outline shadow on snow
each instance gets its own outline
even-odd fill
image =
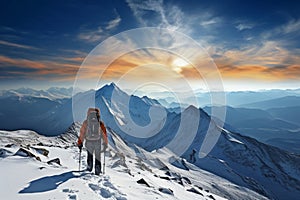
[[[61,184],[69,180],[69,179],[81,177],[87,173],[82,173],[79,175],[75,175],[74,172],[79,172],[77,171],[70,171],[61,174],[50,176],[43,177],[32,181],[30,182],[28,187],[26,187],[20,191],[18,192],[21,193],[36,193],[50,191],[55,189]]]

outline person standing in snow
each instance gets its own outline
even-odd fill
[[[107,147],[108,143],[107,134],[106,129],[104,124],[100,119],[100,110],[97,108],[89,108],[87,114],[87,119],[84,121],[80,130],[80,135],[78,139],[77,144],[80,150],[81,150],[83,146],[83,142],[86,141],[85,144],[86,149],[88,154],[87,159],[87,170],[92,172],[93,168],[93,155],[95,152],[95,174],[98,175],[102,173],[101,168],[101,153],[105,151]]]
[[[191,163],[195,163],[196,161],[196,151],[197,150],[193,149],[191,154],[190,155],[190,161]]]

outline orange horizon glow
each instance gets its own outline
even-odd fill
[[[135,71],[135,74],[130,78],[135,79],[146,79],[157,80],[164,79],[164,75],[167,80],[182,77],[193,80],[202,79],[202,74],[214,73],[213,70],[205,66],[207,62],[202,60],[198,61],[200,67],[196,68],[177,56],[173,54],[159,50],[148,50],[150,54],[142,51],[138,51],[126,54],[115,60],[107,67],[100,64],[86,66],[84,78],[100,78],[98,72],[103,72],[101,79],[109,81],[118,79],[138,67],[155,64],[166,68],[170,74],[166,73],[165,69],[153,68],[153,72],[151,76],[147,76],[147,72],[139,71]],[[267,81],[277,81],[300,80],[300,63],[300,58],[292,57],[292,63],[284,65],[282,62],[283,58],[276,60],[275,58],[269,59],[270,55],[253,57],[253,62],[258,64],[244,64],[246,61],[250,63],[249,56],[247,58],[248,51],[245,52],[226,52],[223,57],[215,59],[215,63],[223,79],[238,80],[248,79]],[[61,58],[57,61],[34,61],[26,59],[17,59],[4,56],[0,56],[0,67],[7,67],[12,66],[27,69],[32,69],[31,73],[20,71],[11,72],[14,74],[23,74],[28,77],[35,79],[43,79],[43,75],[53,74],[58,76],[51,79],[64,80],[73,80],[81,64],[84,59],[82,57],[66,58]],[[280,53],[286,55],[288,52]],[[67,62],[72,60],[72,64]],[[103,59],[110,59],[108,58],[100,58]]]

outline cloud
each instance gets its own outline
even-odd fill
[[[83,40],[89,42],[95,42],[99,41],[105,37],[105,34],[102,28],[100,27],[98,27],[94,30],[89,29],[83,30],[78,34],[78,38],[81,40]]]
[[[217,17],[214,17],[210,19],[205,20],[207,19],[203,19],[200,23],[200,25],[204,27],[216,24],[221,22],[222,21],[221,18]]]
[[[250,65],[267,66],[271,67],[289,63],[293,64],[300,62],[300,60],[297,55],[297,52],[292,52],[282,47],[282,43],[275,41],[265,41],[261,43],[256,43],[248,46],[241,49],[237,49],[227,50],[222,49],[213,53],[217,55],[214,57],[215,63],[219,63],[222,65]]]
[[[290,20],[287,24],[283,25],[280,27],[278,28],[281,29],[277,31],[282,32],[286,34],[297,32],[299,33],[300,27],[300,21],[299,19],[295,20],[297,19],[292,19],[294,20]]]
[[[132,0],[127,0],[128,5],[131,9],[135,17],[139,23],[143,26],[148,27],[152,26],[170,29],[171,30],[181,31],[189,34],[192,29],[188,25],[195,23],[191,19],[185,15],[179,7],[173,4],[166,5],[162,0],[155,1],[151,0],[142,1]],[[189,23],[186,23],[187,18],[189,18]]]
[[[231,49],[227,50],[223,48],[218,48],[212,49],[211,55],[213,55],[214,62],[218,67],[224,79],[252,79],[264,81],[267,80],[274,81],[294,79],[299,80],[300,78],[300,71],[299,64],[300,62],[299,51],[284,48],[282,43],[277,41],[263,41],[260,43],[251,44],[240,49]]]
[[[80,32],[77,36],[78,39],[91,43],[98,42],[109,36],[111,31],[112,31],[120,24],[122,20],[118,13],[115,10],[115,13],[116,17],[110,21],[109,21],[103,25],[99,25],[95,28],[93,29],[85,28],[81,28]]]
[[[134,15],[139,22],[141,24],[144,26],[149,26],[149,21],[148,19],[143,16],[145,16],[147,12],[151,11],[161,16],[161,20],[159,21],[165,21],[165,15],[163,11],[162,5],[163,1],[162,0],[154,1],[149,1],[147,0],[145,1],[127,0],[127,3],[133,12]]]
[[[4,56],[0,56],[0,66],[17,66],[25,68],[31,68],[42,69],[46,68],[46,65],[44,63],[33,61],[26,59],[13,59],[9,57]]]
[[[225,66],[219,66],[220,71],[223,77],[231,79],[247,79],[269,81],[274,81],[291,80],[291,79],[295,80],[299,80],[300,78],[300,65],[285,65],[273,67],[263,66],[253,66],[249,65],[239,66],[233,66],[227,65]]]
[[[90,66],[85,66],[85,71],[86,77],[91,76],[95,76],[95,71],[99,72],[100,71],[103,73],[101,79],[110,81],[114,80],[118,80],[126,78],[130,82],[147,81],[151,82],[156,81],[160,82],[163,81],[173,81],[177,78],[181,77],[182,75],[176,71],[172,64],[174,60],[178,58],[178,55],[175,55],[168,52],[156,49],[140,49],[124,55],[115,60],[108,66],[104,66],[99,60],[103,61],[110,58],[101,57],[97,57],[93,58],[95,62],[90,62],[86,63]]]
[[[300,61],[299,54],[285,48],[280,41],[263,38],[252,37],[252,30],[246,35],[248,40],[234,48],[230,45],[233,37],[224,42],[227,36],[222,36],[221,28],[211,31],[212,28],[221,27],[226,19],[215,16],[212,11],[204,11],[194,15],[187,12],[184,13],[180,7],[161,0],[156,1],[152,0],[141,1],[133,0],[127,0],[127,3],[131,10],[134,16],[141,26],[152,26],[170,29],[189,35],[196,33],[198,40],[213,57],[216,64],[219,68],[224,78],[243,79],[272,80],[287,79],[296,79],[299,74],[299,66],[297,65]],[[160,63],[170,67],[173,59],[169,59],[166,63],[167,57],[162,53],[144,52],[140,51],[134,55],[122,57],[113,63],[104,73],[104,78],[111,79],[117,79],[128,72],[139,66],[149,63]],[[122,21],[117,14],[117,17],[109,22],[105,26],[101,26],[85,39],[92,41],[98,40],[104,37],[107,29],[114,29]],[[195,79],[200,79],[201,75],[194,67],[183,67],[177,70],[177,75],[181,75],[188,78]],[[257,24],[246,21],[237,21],[232,24],[236,27],[235,36],[239,37],[240,31],[253,29]],[[300,23],[297,19],[280,27],[274,32],[291,33],[296,31]],[[192,49],[186,48],[184,42],[176,40],[167,36],[169,46],[174,46],[181,49],[185,52],[190,52],[195,54]],[[199,66],[203,66],[203,75],[217,73],[205,66],[208,62],[198,60]],[[96,66],[91,65],[87,76],[92,76],[92,68]],[[141,77],[149,78],[139,71]],[[150,77],[154,79],[159,76],[154,75]],[[129,44],[134,46],[137,44]]]
[[[83,58],[87,56],[88,53],[78,50],[74,49],[60,49],[60,51],[62,51],[64,53],[68,53],[72,55],[73,56],[78,56],[83,57]]]
[[[300,64],[291,64],[269,67],[270,66],[254,65],[222,65],[217,63],[218,68],[223,80],[251,80],[264,81],[262,82],[269,81],[283,81],[300,80]],[[192,67],[187,67],[182,69],[181,74],[185,77],[194,80],[200,80],[204,78],[209,78],[211,73],[218,73],[215,71],[206,71],[208,72],[201,71],[200,72],[196,68]]]
[[[212,11],[199,8],[196,9],[198,10],[197,14],[185,12],[180,7],[175,4],[168,1],[158,0],[159,1],[149,0],[142,1],[134,0],[127,0],[127,3],[136,19],[142,27],[152,27],[165,28],[171,30],[178,31],[187,35],[191,36],[195,36],[201,38],[208,36],[212,36],[212,34],[202,30],[216,28],[223,23],[223,18],[214,15]]]
[[[34,50],[38,50],[40,49],[32,46],[20,44],[9,42],[1,40],[0,41],[0,45],[3,45],[13,47],[24,49]]]
[[[289,36],[300,36],[300,31],[299,33],[300,27],[300,19],[292,19],[287,22],[278,26],[272,29],[270,29],[261,33],[261,37],[265,40],[276,39],[285,43],[293,45],[293,44],[295,41],[289,39],[294,38],[292,37],[286,37]]]
[[[255,26],[254,25],[250,24],[244,24],[246,23],[242,24],[244,23],[240,23],[234,27],[240,31],[242,31],[247,29],[251,29]]]
[[[63,60],[67,61],[71,61],[79,63],[82,63],[85,58],[86,57],[62,57]]]
[[[73,79],[76,74],[79,67],[78,65],[69,63],[49,61],[36,61],[25,59],[15,59],[5,56],[0,56],[0,65],[1,75],[5,74],[8,76],[4,76],[4,78],[14,78],[9,75],[16,75],[28,78],[29,79],[40,79],[38,80],[46,79],[44,80],[50,79],[54,80],[69,79]]]
[[[118,14],[117,17],[114,19],[108,22],[107,26],[105,28],[106,30],[110,30],[115,28],[120,24],[121,20],[120,16]]]
[[[270,81],[278,81],[283,80],[287,81],[292,80],[299,80],[300,71],[299,67],[300,59],[299,55],[300,51],[290,47],[291,40],[290,42],[289,40],[294,37],[286,37],[289,33],[291,36],[295,36],[300,29],[300,20],[291,20],[288,22],[262,33],[262,37],[250,37],[247,43],[241,44],[236,48],[231,48],[227,45],[223,46],[220,44],[207,44],[213,47],[208,49],[211,51],[209,52],[212,56],[222,75],[226,79],[246,80],[251,79],[263,81],[267,80]],[[253,28],[254,24],[238,21],[236,27],[239,31]]]
[[[0,26],[0,30],[3,31],[13,32],[17,32],[15,29],[7,26]]]

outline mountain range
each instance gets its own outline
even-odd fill
[[[57,100],[71,97],[73,92],[73,88],[72,87],[68,88],[54,87],[52,87],[46,90],[38,90],[30,88],[24,88],[5,90],[1,90],[0,93],[0,98],[4,98],[13,96],[18,97],[32,97],[43,98],[47,98],[51,100]],[[75,90],[79,92],[83,90],[80,89],[77,89]]]
[[[292,106],[281,107],[262,110],[257,108],[241,108],[226,106],[226,112],[225,125],[227,129],[241,133],[243,135],[251,137],[256,139],[260,141],[283,149],[291,152],[300,153],[300,127],[299,108]],[[204,109],[207,113],[211,114],[211,107],[205,107]],[[219,116],[213,116],[216,118]],[[279,102],[278,106],[281,105]],[[271,102],[276,102],[275,100]]]
[[[266,109],[263,105],[258,107],[257,103],[262,104],[259,102],[264,102],[267,107],[271,106],[268,101],[270,101],[274,100],[274,105],[276,106],[276,102],[280,101],[280,98],[284,98],[283,99],[282,103],[288,103],[284,105],[290,105],[289,98],[291,98],[300,97],[300,89],[275,89],[271,90],[247,91],[225,91],[226,99],[226,105],[233,107],[255,108],[259,108]],[[211,97],[212,91],[208,92],[203,90],[196,90],[193,95],[177,92],[176,94],[181,96],[185,101],[179,103],[186,104],[190,104],[194,103],[195,96],[200,107],[211,106]],[[158,99],[164,106],[173,108],[176,107],[179,102],[174,95],[174,93],[165,91],[163,92],[155,92],[149,93],[149,96]],[[142,92],[137,92],[138,95]],[[289,97],[286,100],[285,97]],[[295,103],[298,105],[300,103]]]
[[[93,106],[99,107],[101,111],[101,117],[111,134],[123,141],[138,157],[155,159],[148,152],[159,152],[170,151],[175,157],[165,157],[171,165],[184,171],[191,171],[204,170],[237,185],[242,188],[246,188],[270,199],[296,199],[300,194],[300,175],[298,167],[300,163],[299,155],[265,144],[254,139],[243,135],[229,126],[222,127],[219,121],[200,108],[189,106],[181,112],[171,112],[157,101],[146,97],[141,98],[136,96],[129,95],[112,83],[96,91],[92,90],[76,94],[73,98],[51,104],[43,98],[25,98],[28,108],[37,109],[33,105],[37,104],[45,110],[32,114],[32,110],[12,110],[11,115],[6,115],[0,120],[6,120],[0,128],[5,130],[4,125],[13,119],[15,113],[20,115],[15,125],[15,129],[19,129],[18,124],[26,124],[26,120],[33,121],[27,128],[48,136],[59,135],[69,129],[70,125],[74,123],[74,119],[80,123],[85,119],[87,108]],[[215,135],[219,137],[211,151],[205,156],[201,158],[201,147],[206,141],[206,135]],[[265,112],[258,110],[247,110],[243,109],[240,115],[232,118],[232,122],[251,112],[246,120],[250,120],[254,116],[258,115],[272,120],[272,116]],[[229,190],[218,182],[211,184],[210,188],[214,188],[216,194],[222,195]],[[227,194],[227,198],[233,197]],[[111,141],[112,145],[117,143]],[[243,199],[248,198],[238,196]],[[22,98],[18,100],[23,102]],[[233,109],[233,113],[237,112]]]

